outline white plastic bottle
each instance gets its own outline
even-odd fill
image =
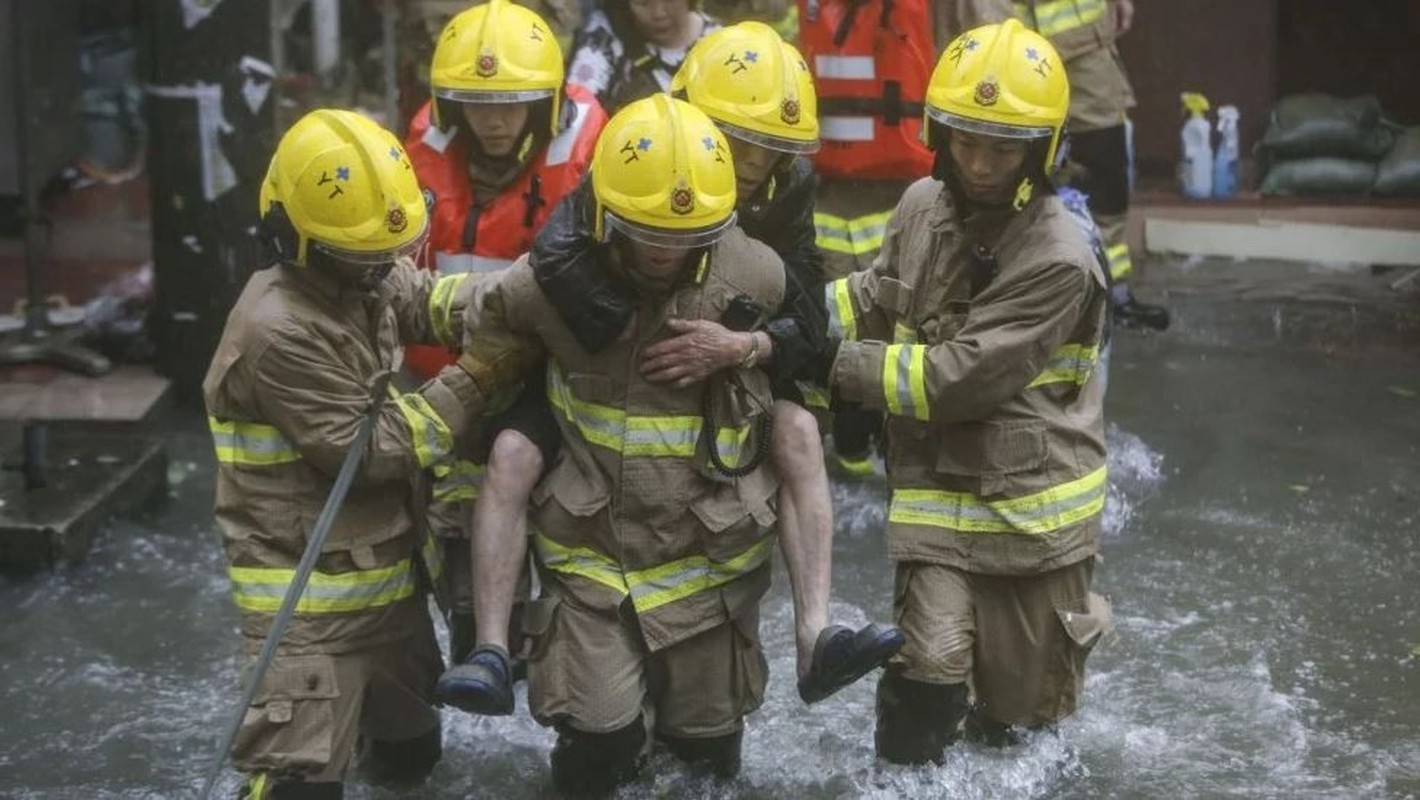
[[[1179,166],[1179,177],[1183,194],[1189,198],[1202,199],[1210,197],[1212,193],[1213,162],[1213,150],[1211,144],[1211,130],[1206,114],[1210,107],[1207,98],[1198,93],[1188,92],[1182,94],[1182,102],[1189,115],[1181,130],[1182,161]]]
[[[1236,106],[1230,105],[1220,106],[1217,112],[1218,121],[1219,143],[1214,157],[1213,170],[1212,191],[1213,197],[1231,197],[1237,194],[1239,187],[1238,161],[1239,157],[1238,122],[1240,114]]]

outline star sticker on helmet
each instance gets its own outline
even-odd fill
[[[1039,59],[1039,55],[1037,49],[1033,47],[1026,47],[1025,54],[1028,59],[1032,61],[1035,61]]]
[[[702,138],[702,143],[707,151],[713,151],[715,148],[715,143],[713,138],[708,135]]]
[[[399,160],[401,156],[401,152],[399,147],[395,146],[391,146],[388,152],[391,158],[395,160]]]
[[[974,39],[968,39],[963,46],[967,51],[972,51],[976,50],[979,46],[979,42]]]
[[[336,171],[336,177],[338,180],[347,181],[350,179],[350,170],[348,166],[339,166]]]
[[[653,142],[648,138],[643,137],[638,140],[638,142],[636,146],[638,150],[644,152],[649,150]]]
[[[758,53],[755,51],[749,51],[747,50],[744,55],[744,60],[750,63],[757,63],[758,57]]]

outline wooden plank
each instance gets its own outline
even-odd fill
[[[1420,232],[1321,224],[1262,221],[1252,224],[1183,220],[1152,217],[1145,220],[1144,240],[1148,252],[1243,258],[1276,259],[1314,263],[1365,264],[1400,266],[1420,266]]]

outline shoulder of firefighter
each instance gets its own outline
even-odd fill
[[[982,231],[954,217],[949,193],[940,182],[925,178],[908,190],[890,222],[881,256],[874,268],[829,285],[831,332],[845,339],[832,366],[831,383],[843,399],[886,411],[893,450],[889,458],[894,493],[890,513],[890,549],[894,556],[940,561],[984,572],[1013,573],[1055,568],[1091,555],[1098,544],[1098,518],[1105,492],[1101,381],[1096,371],[1107,305],[1103,269],[1070,211],[1056,196],[1038,196],[1018,214],[1003,214],[995,230]],[[981,533],[1015,533],[1021,538],[981,538]]]

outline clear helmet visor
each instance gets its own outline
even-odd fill
[[[417,258],[427,242],[429,231],[428,222],[416,237],[397,247],[383,250],[361,251],[342,248],[318,241],[312,241],[309,246],[330,258],[343,263],[357,266],[374,267],[394,263],[402,258]]]
[[[657,247],[690,249],[710,246],[716,243],[737,222],[737,215],[733,212],[721,223],[703,228],[680,230],[648,227],[636,224],[622,218],[610,211],[604,211],[604,223],[607,229],[618,231],[631,239],[644,244]]]
[[[1032,140],[1053,136],[1054,129],[1047,126],[1020,126],[974,119],[954,114],[928,106],[927,113],[932,120],[949,128],[975,134],[1018,140]]]
[[[552,98],[555,92],[550,89],[508,90],[495,91],[436,88],[433,92],[434,96],[441,99],[462,103],[475,104],[500,104],[530,102]]]
[[[774,136],[724,122],[717,121],[717,126],[727,135],[748,143],[760,146],[773,151],[794,155],[803,155],[815,153],[820,149],[820,143],[817,139],[810,141],[803,141]]]

